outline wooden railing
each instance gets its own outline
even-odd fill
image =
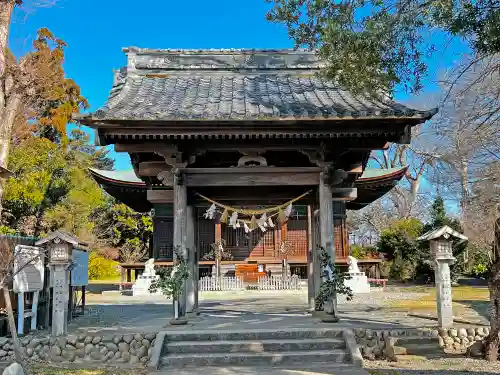
[[[369,278],[368,281],[370,284],[374,284],[381,287],[386,288],[388,280],[389,279],[383,279]]]
[[[294,275],[294,276],[284,278],[281,276],[260,277],[258,281],[258,290],[297,290],[301,289],[301,281],[298,276]]]
[[[200,292],[207,291],[226,291],[241,290],[245,288],[244,282],[241,278],[237,277],[204,277],[200,279],[198,285]]]

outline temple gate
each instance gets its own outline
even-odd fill
[[[313,52],[284,50],[156,50],[127,48],[128,66],[116,73],[114,86],[107,103],[95,113],[78,116],[80,123],[96,128],[99,145],[114,145],[115,151],[129,153],[135,172],[125,180],[117,172],[91,171],[96,179],[108,192],[139,211],[155,209],[153,255],[159,265],[172,262],[172,249],[178,247],[185,253],[194,270],[214,262],[202,260],[213,243],[223,239],[234,255],[231,263],[235,269],[265,265],[281,264],[280,246],[286,238],[293,249],[288,260],[291,265],[295,260],[308,267],[309,300],[312,305],[320,282],[316,250],[318,245],[328,250],[334,262],[345,262],[348,249],[348,236],[345,224],[346,207],[360,208],[387,192],[405,174],[405,168],[375,172],[366,170],[370,152],[388,147],[388,142],[410,143],[411,127],[431,118],[435,112],[413,110],[386,98],[374,99],[354,95],[313,75],[324,65]],[[256,230],[247,233],[201,217],[207,203],[202,196],[232,207],[275,207],[303,195],[295,204],[297,217],[263,234]],[[186,297],[188,312],[196,308],[196,282],[191,282]]]

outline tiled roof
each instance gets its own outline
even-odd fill
[[[389,100],[378,100],[361,96],[356,96],[317,76],[322,64],[314,53],[303,51],[277,50],[264,51],[244,50],[147,50],[131,48],[124,51],[128,54],[128,67],[116,73],[114,85],[107,103],[89,117],[98,120],[142,120],[165,121],[194,120],[232,120],[317,119],[411,117],[424,121],[432,117],[435,111],[423,111],[415,110]]]
[[[142,180],[138,178],[134,170],[133,169],[116,171],[110,170],[102,170],[94,168],[89,168],[89,170],[93,175],[101,177],[108,180],[116,182],[133,184],[146,185]]]

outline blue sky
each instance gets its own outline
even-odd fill
[[[125,65],[126,59],[120,48],[130,46],[157,48],[289,48],[294,47],[283,26],[269,23],[265,20],[265,14],[270,5],[263,0],[231,1],[227,0],[209,1],[196,0],[181,1],[156,0],[140,2],[129,0],[58,0],[55,6],[31,10],[16,9],[10,35],[10,46],[16,56],[20,56],[30,49],[37,30],[41,27],[47,27],[57,36],[68,43],[65,66],[66,74],[80,85],[83,94],[90,102],[92,112],[105,102],[112,84],[112,71]],[[464,51],[460,42],[453,42],[445,49],[441,49],[430,61],[430,80],[426,91],[433,91],[436,87],[432,81],[440,70],[452,64],[458,53]],[[116,169],[130,169],[130,163],[128,154],[113,154],[116,160]],[[403,100],[411,99],[402,93],[396,99]],[[436,43],[442,43],[437,38]]]

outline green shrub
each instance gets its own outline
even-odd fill
[[[384,261],[380,263],[380,277],[383,279],[389,279],[391,276],[391,271],[393,262],[391,261]]]
[[[112,279],[120,276],[119,267],[119,263],[115,261],[106,258],[100,254],[96,251],[92,251],[89,255],[89,280],[103,280]]]
[[[0,234],[3,235],[16,235],[17,233],[17,231],[16,230],[4,225],[0,225]]]
[[[362,259],[371,258],[378,255],[378,251],[376,247],[372,246],[363,246],[355,244],[352,244],[350,248],[350,252],[353,257],[357,259]]]

